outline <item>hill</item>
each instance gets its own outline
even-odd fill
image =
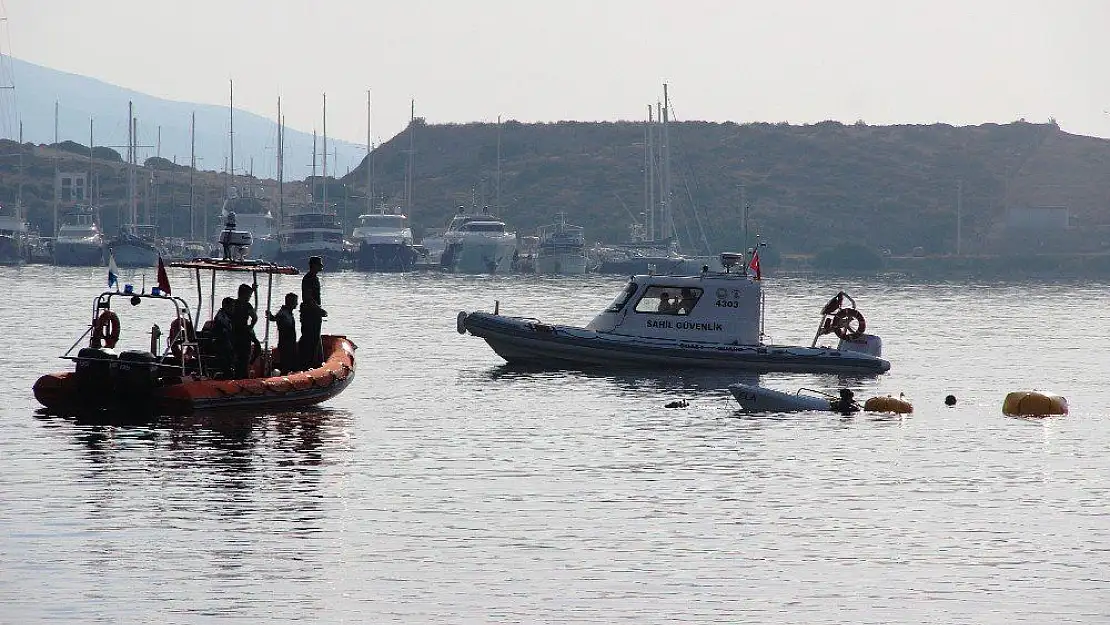
[[[750,233],[759,233],[783,253],[812,253],[847,241],[896,255],[954,253],[956,246],[957,183],[962,183],[961,246],[964,254],[1011,252],[1017,244],[1053,248],[1100,249],[1106,244],[1098,226],[1110,223],[1110,141],[1067,134],[1053,124],[1013,123],[958,127],[943,124],[884,126],[828,122],[809,125],[684,122],[670,125],[676,230],[686,249],[700,248],[699,220],[711,251],[743,247],[739,187],[746,188]],[[632,122],[524,124],[509,121],[500,128],[501,157],[500,212],[509,225],[527,234],[565,210],[569,221],[583,225],[590,240],[618,241],[626,238],[630,222],[644,211],[644,125]],[[414,121],[415,168],[412,219],[422,227],[442,226],[457,205],[495,205],[498,131],[496,124],[429,125]],[[402,203],[409,137],[406,130],[374,150],[375,192],[392,204]],[[1071,214],[1073,227],[1059,233],[1014,231],[1007,223],[1007,208],[1065,206]],[[363,194],[365,163],[342,180]]]
[[[158,155],[159,127],[161,143],[160,156],[183,165],[189,163],[191,146],[191,116],[196,112],[196,151],[199,170],[223,171],[229,152],[229,112],[226,106],[173,101],[155,97],[84,76],[63,72],[11,58],[19,117],[23,124],[23,141],[35,143],[53,142],[55,101],[59,104],[59,138],[88,144],[90,118],[93,122],[93,143],[100,146],[126,146],[128,102],[133,102],[139,130],[140,160]],[[277,124],[267,117],[235,109],[235,170],[242,173],[257,172],[276,172],[275,155]],[[286,178],[303,178],[309,174],[313,145],[313,135],[287,127],[285,142]],[[329,139],[329,157],[338,163],[358,163],[365,155],[365,146]],[[19,139],[14,130],[10,139]]]

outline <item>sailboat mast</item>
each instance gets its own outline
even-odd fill
[[[93,178],[94,180],[93,167],[94,133],[94,120],[90,117],[89,130],[89,153],[87,166],[85,191],[86,195],[86,200],[91,208],[96,206],[95,223],[100,227],[99,210],[98,204],[93,202]],[[90,209],[90,213],[94,212]]]
[[[278,149],[277,147],[278,159],[277,165],[278,171],[278,213],[277,222],[279,229],[283,222],[283,179],[284,157],[283,133],[281,107],[281,99],[279,95],[277,103],[278,109]]]
[[[415,101],[414,99],[410,101],[409,145],[405,187],[405,214],[411,214],[412,210],[413,177],[414,157],[415,145],[414,141],[415,125]]]
[[[666,239],[672,236],[673,219],[672,214],[672,187],[670,163],[669,122],[670,117],[668,87],[665,82],[663,86],[664,96],[661,121],[662,125],[662,152],[663,156],[662,165],[663,187],[663,198],[660,217],[662,222],[660,228],[662,238]]]
[[[230,197],[230,190],[234,183],[234,171],[235,167],[234,160],[234,115],[233,92],[233,81],[229,80],[229,145],[230,156],[229,160],[230,164],[228,172],[227,191],[227,197]]]
[[[370,89],[366,89],[366,214],[370,214],[370,211],[374,209],[374,169],[372,164],[374,161],[374,146],[370,131],[371,118],[370,115]]]
[[[134,122],[133,107],[133,102],[129,100],[128,141],[128,183],[129,205],[129,215],[130,223],[133,227],[137,222],[136,174],[135,169],[136,156],[135,155],[136,148],[135,133],[136,127]]]
[[[56,239],[59,229],[58,219],[59,209],[59,183],[58,160],[58,151],[59,133],[58,129],[59,121],[59,104],[56,99],[54,110],[54,155],[53,159],[54,171],[53,218],[53,235]]]
[[[190,217],[190,241],[196,241],[195,228],[195,197],[194,176],[196,168],[195,141],[195,129],[196,127],[195,114],[193,110],[191,122],[191,144],[189,184],[190,188],[189,195]]]
[[[323,95],[323,159],[322,163],[323,169],[322,173],[324,185],[322,197],[324,211],[327,211],[328,200],[327,195],[328,190],[327,169],[327,138],[326,121],[327,117],[326,102],[326,92]]]
[[[647,190],[646,194],[647,202],[648,236],[648,240],[655,240],[655,214],[656,210],[655,201],[655,173],[654,120],[652,107],[649,102],[647,107],[648,113],[647,124],[645,128],[646,136],[645,148],[646,170],[646,182]]]
[[[501,118],[500,114],[497,119],[497,152],[496,165],[495,188],[495,214],[501,215],[500,199],[501,191]]]

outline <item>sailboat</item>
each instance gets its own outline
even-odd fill
[[[278,223],[270,209],[269,200],[260,188],[250,185],[241,188],[235,184],[234,133],[233,83],[231,84],[229,112],[230,122],[230,155],[228,181],[224,200],[221,209],[221,217],[215,237],[217,241],[233,212],[235,216],[236,230],[250,232],[252,237],[249,253],[251,258],[272,261],[278,257],[280,250],[280,243]]]
[[[158,240],[156,225],[138,223],[136,172],[137,160],[137,121],[134,116],[133,104],[129,102],[128,174],[129,220],[121,225],[119,234],[108,241],[110,255],[114,256],[116,264],[120,267],[153,267],[162,253],[162,249]]]
[[[309,200],[300,205],[291,207],[286,215],[281,226],[280,245],[278,261],[287,264],[297,266],[303,265],[310,256],[320,256],[328,267],[338,268],[346,264],[348,254],[346,245],[343,240],[343,229],[334,208],[329,205],[327,197],[327,145],[326,122],[326,93],[324,99],[324,135],[323,168],[324,185],[322,202],[317,202],[311,190]],[[314,140],[313,157],[313,180],[315,184],[315,158],[316,152]]]

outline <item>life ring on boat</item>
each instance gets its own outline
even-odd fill
[[[170,342],[170,350],[175,358],[181,358],[183,351],[183,342],[195,342],[195,335],[193,325],[189,318],[179,316],[171,323],[168,334]]]
[[[465,311],[460,311],[457,317],[457,333],[465,335],[466,333],[466,327],[465,322],[468,315]]]
[[[843,340],[850,341],[858,339],[863,335],[866,328],[866,323],[862,314],[856,309],[849,308],[838,311],[832,319],[832,329],[835,334]]]
[[[845,292],[841,291],[830,299],[822,309],[821,314],[824,316],[832,315],[842,309]]]
[[[102,341],[104,347],[110,348],[114,348],[118,341],[120,334],[120,321],[118,316],[110,310],[105,310],[96,319],[93,326],[93,332],[90,341],[90,346],[99,347]]]

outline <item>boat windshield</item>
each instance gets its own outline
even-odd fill
[[[606,310],[606,312],[619,312],[635,294],[638,290],[638,286],[635,282],[631,282],[626,288],[612,303]]]
[[[359,217],[359,226],[364,227],[389,228],[395,228],[399,229],[408,227],[407,217],[403,215],[377,215],[372,214],[368,215],[363,215]]]
[[[647,288],[635,307],[636,312],[640,312],[677,315],[688,315],[702,295],[702,289],[685,287],[671,287],[660,285],[654,285]]]
[[[501,222],[490,222],[472,221],[474,222],[469,222],[459,227],[459,231],[478,232],[486,232],[505,233],[505,224]]]

